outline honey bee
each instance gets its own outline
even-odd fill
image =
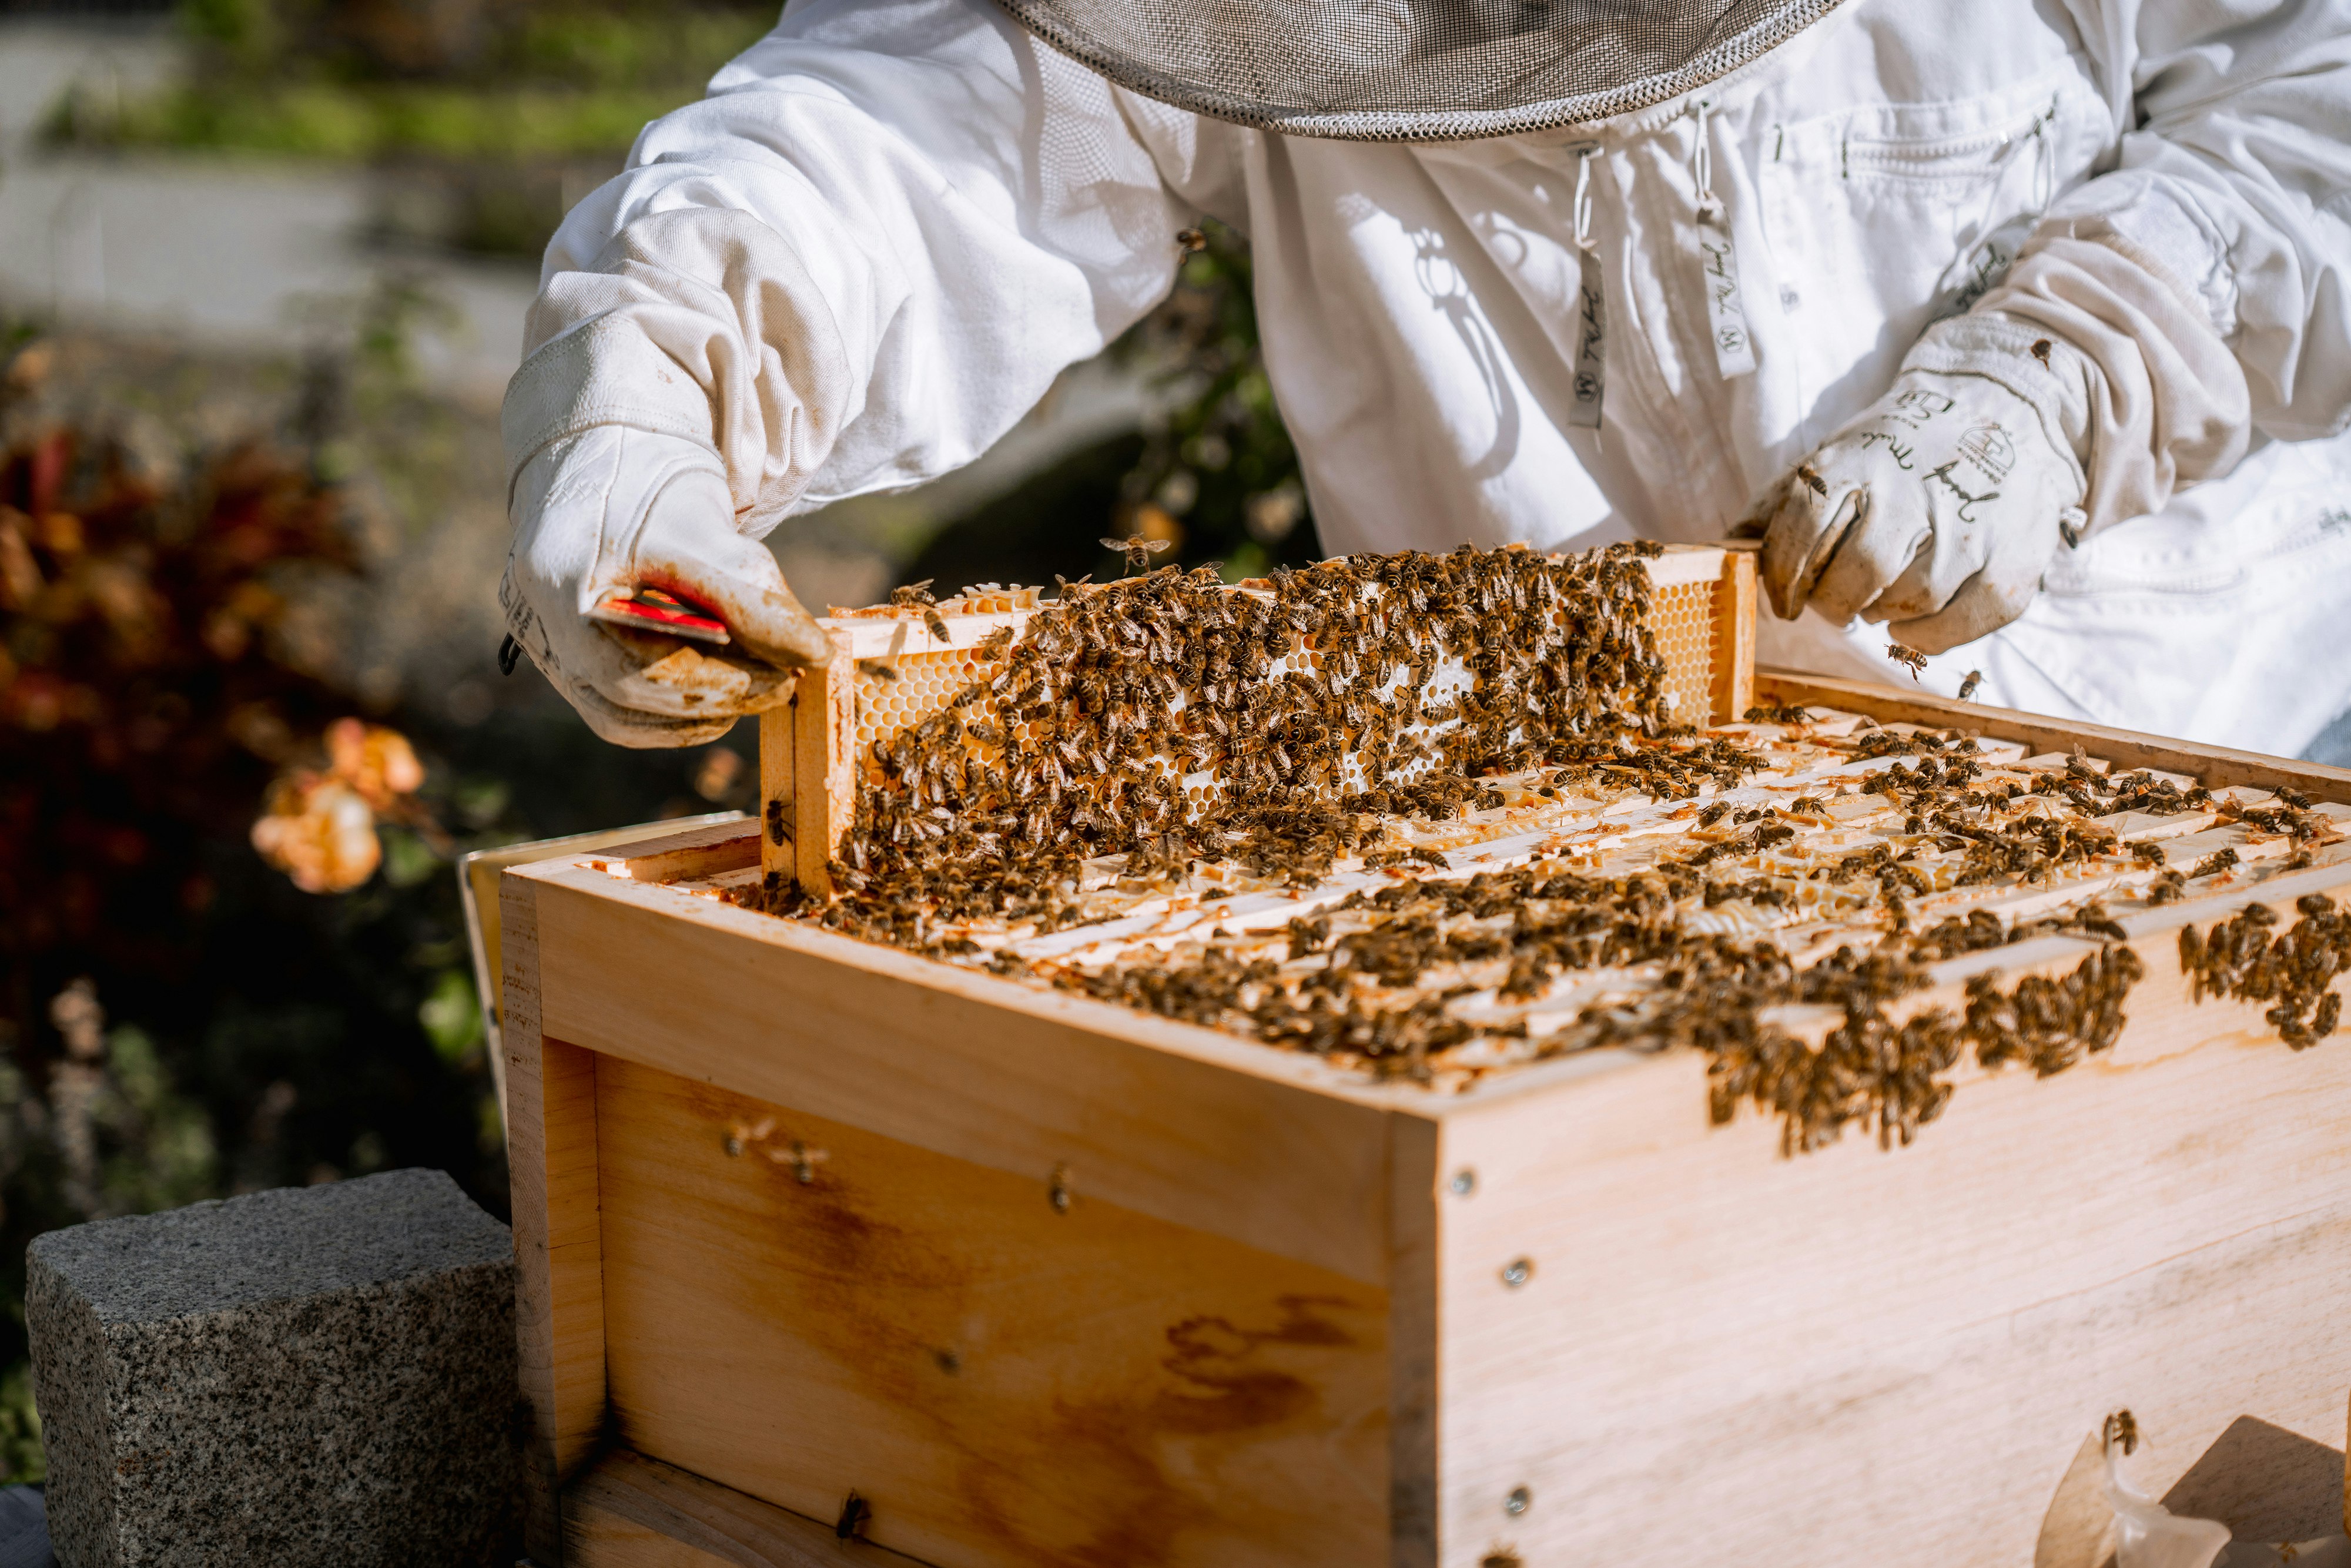
[[[1980,670],[1971,670],[1960,684],[1957,694],[1958,699],[1964,702],[1971,700],[1982,679],[1982,675]]]
[[[1911,671],[1915,683],[1927,664],[1928,654],[1897,643],[1889,643],[1887,650],[1888,658]]]
[[[1828,486],[1823,478],[1808,465],[1800,465],[1795,471],[1795,476],[1818,496],[1824,497],[1828,495]]]
[[[935,639],[943,643],[952,643],[952,639],[949,627],[936,608],[925,605],[923,610],[922,619],[926,629]]]
[[[1153,539],[1138,533],[1121,539],[1103,538],[1099,541],[1104,549],[1123,553],[1126,570],[1130,574],[1147,570],[1152,555],[1164,552],[1172,548],[1172,542],[1165,539]]]
[[[1176,230],[1176,249],[1180,255],[1188,256],[1208,248],[1208,236],[1196,228]]]

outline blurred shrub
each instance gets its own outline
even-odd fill
[[[20,1377],[23,1243],[40,1231],[91,1218],[399,1165],[444,1167],[503,1212],[504,1166],[479,1029],[452,1018],[474,1003],[440,814],[491,834],[503,825],[434,786],[404,739],[345,718],[353,703],[291,656],[287,634],[306,591],[357,570],[342,494],[304,454],[250,439],[175,462],[45,396],[51,345],[37,341],[15,353],[0,381],[0,1476],[37,1474],[37,1434]],[[381,874],[344,898],[309,898],[263,865],[247,839],[272,779],[308,768],[377,814]],[[345,862],[321,886],[358,881]],[[409,801],[448,795],[432,814]]]
[[[404,155],[516,162],[624,152],[648,121],[697,95],[697,90],[623,86],[577,90],[550,88],[475,88],[447,85],[320,81],[272,87],[186,86],[102,114],[68,97],[51,116],[50,139],[86,146],[167,148],[258,153],[362,162]]]
[[[1144,454],[1122,482],[1122,507],[1113,528],[1118,538],[1135,531],[1174,542],[1186,564],[1221,559],[1228,580],[1261,575],[1277,563],[1304,564],[1319,555],[1292,443],[1274,400],[1258,330],[1251,256],[1245,238],[1211,220],[1196,230],[1169,299],[1117,344],[1113,353],[1157,376],[1170,401],[1165,419],[1151,429]]]

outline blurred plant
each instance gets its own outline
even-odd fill
[[[447,1168],[492,1206],[503,1207],[503,1158],[477,1017],[469,1030],[452,998],[472,1000],[460,915],[430,771],[402,733],[350,716],[353,700],[317,673],[309,596],[357,579],[344,491],[322,476],[314,453],[252,439],[186,455],[57,387],[56,342],[0,335],[17,350],[0,371],[0,1478],[37,1475],[37,1427],[20,1395],[22,1244],[38,1231],[95,1217],[405,1163]],[[479,839],[507,836],[508,784],[474,779],[444,790],[448,816]],[[324,890],[381,876],[337,899],[306,899],[265,868],[255,838],[299,881]]]
[[[182,909],[200,909],[211,897],[208,875],[190,852],[194,838],[247,815],[273,766],[289,760],[296,735],[316,732],[340,701],[315,678],[289,666],[270,645],[302,571],[350,572],[354,565],[336,497],[295,462],[258,445],[239,445],[204,463],[182,484],[147,471],[122,444],[27,415],[0,456],[0,955],[19,1014],[31,997],[55,991],[37,973],[64,950],[138,944]]]
[[[1124,479],[1113,534],[1135,532],[1178,546],[1172,557],[1188,564],[1220,559],[1228,580],[1261,575],[1277,563],[1303,564],[1318,555],[1294,447],[1276,404],[1263,361],[1254,301],[1252,264],[1247,240],[1212,219],[1189,236],[1197,246],[1186,256],[1170,298],[1123,339],[1113,351],[1129,363],[1155,373],[1170,402],[1164,419],[1148,431],[1142,456]],[[1107,551],[1100,570],[1111,571]]]
[[[253,824],[251,841],[262,858],[307,893],[344,893],[366,882],[382,861],[382,848],[375,829],[379,816],[404,819],[436,835],[438,831],[413,802],[413,792],[423,783],[423,770],[407,739],[396,731],[347,717],[329,726],[325,736],[327,768],[294,767],[282,771],[269,785],[263,815]]]

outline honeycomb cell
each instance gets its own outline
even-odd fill
[[[956,695],[967,686],[993,674],[997,661],[981,661],[966,648],[904,653],[896,662],[898,678],[894,681],[861,671],[856,677],[856,729],[852,755],[862,764],[869,781],[880,782],[880,773],[871,761],[876,741],[885,745],[904,729],[918,724],[946,708]]]
[[[1718,678],[1729,650],[1723,644],[1724,630],[1719,612],[1723,585],[1718,581],[1667,585],[1652,593],[1650,623],[1659,655],[1666,664],[1665,688],[1675,696],[1674,716],[1678,722],[1705,723],[1738,716],[1718,711],[1718,693],[1728,690],[1728,682]]]

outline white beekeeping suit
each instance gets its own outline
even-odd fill
[[[1946,692],[1980,667],[1983,699],[2204,740],[2295,752],[2351,699],[2351,307],[2345,291],[2351,145],[2351,0],[1739,1],[1763,47],[1673,59],[1625,91],[1554,109],[1428,118],[1290,114],[1163,78],[1154,63],[1072,33],[1050,0],[1006,0],[1066,47],[1158,98],[1114,83],[987,0],[798,0],[775,31],[640,139],[627,170],[573,211],[552,244],[506,416],[518,537],[503,594],[518,640],[605,735],[641,745],[693,742],[763,698],[751,687],[682,702],[579,614],[600,595],[641,580],[710,602],[771,664],[807,657],[809,628],[755,539],[803,509],[939,476],[978,455],[1039,399],[1061,368],[1099,350],[1169,291],[1184,228],[1205,212],[1250,236],[1267,362],[1330,551],[1717,538],[1752,514],[1776,599],[1888,622],[1938,656],[1927,680]],[[1767,619],[1767,660],[1884,676],[1885,627]],[[1373,106],[1423,81],[1367,68],[1341,86]],[[1461,140],[1355,141],[1419,125]],[[1324,11],[1410,18],[1414,7],[1331,5]]]

